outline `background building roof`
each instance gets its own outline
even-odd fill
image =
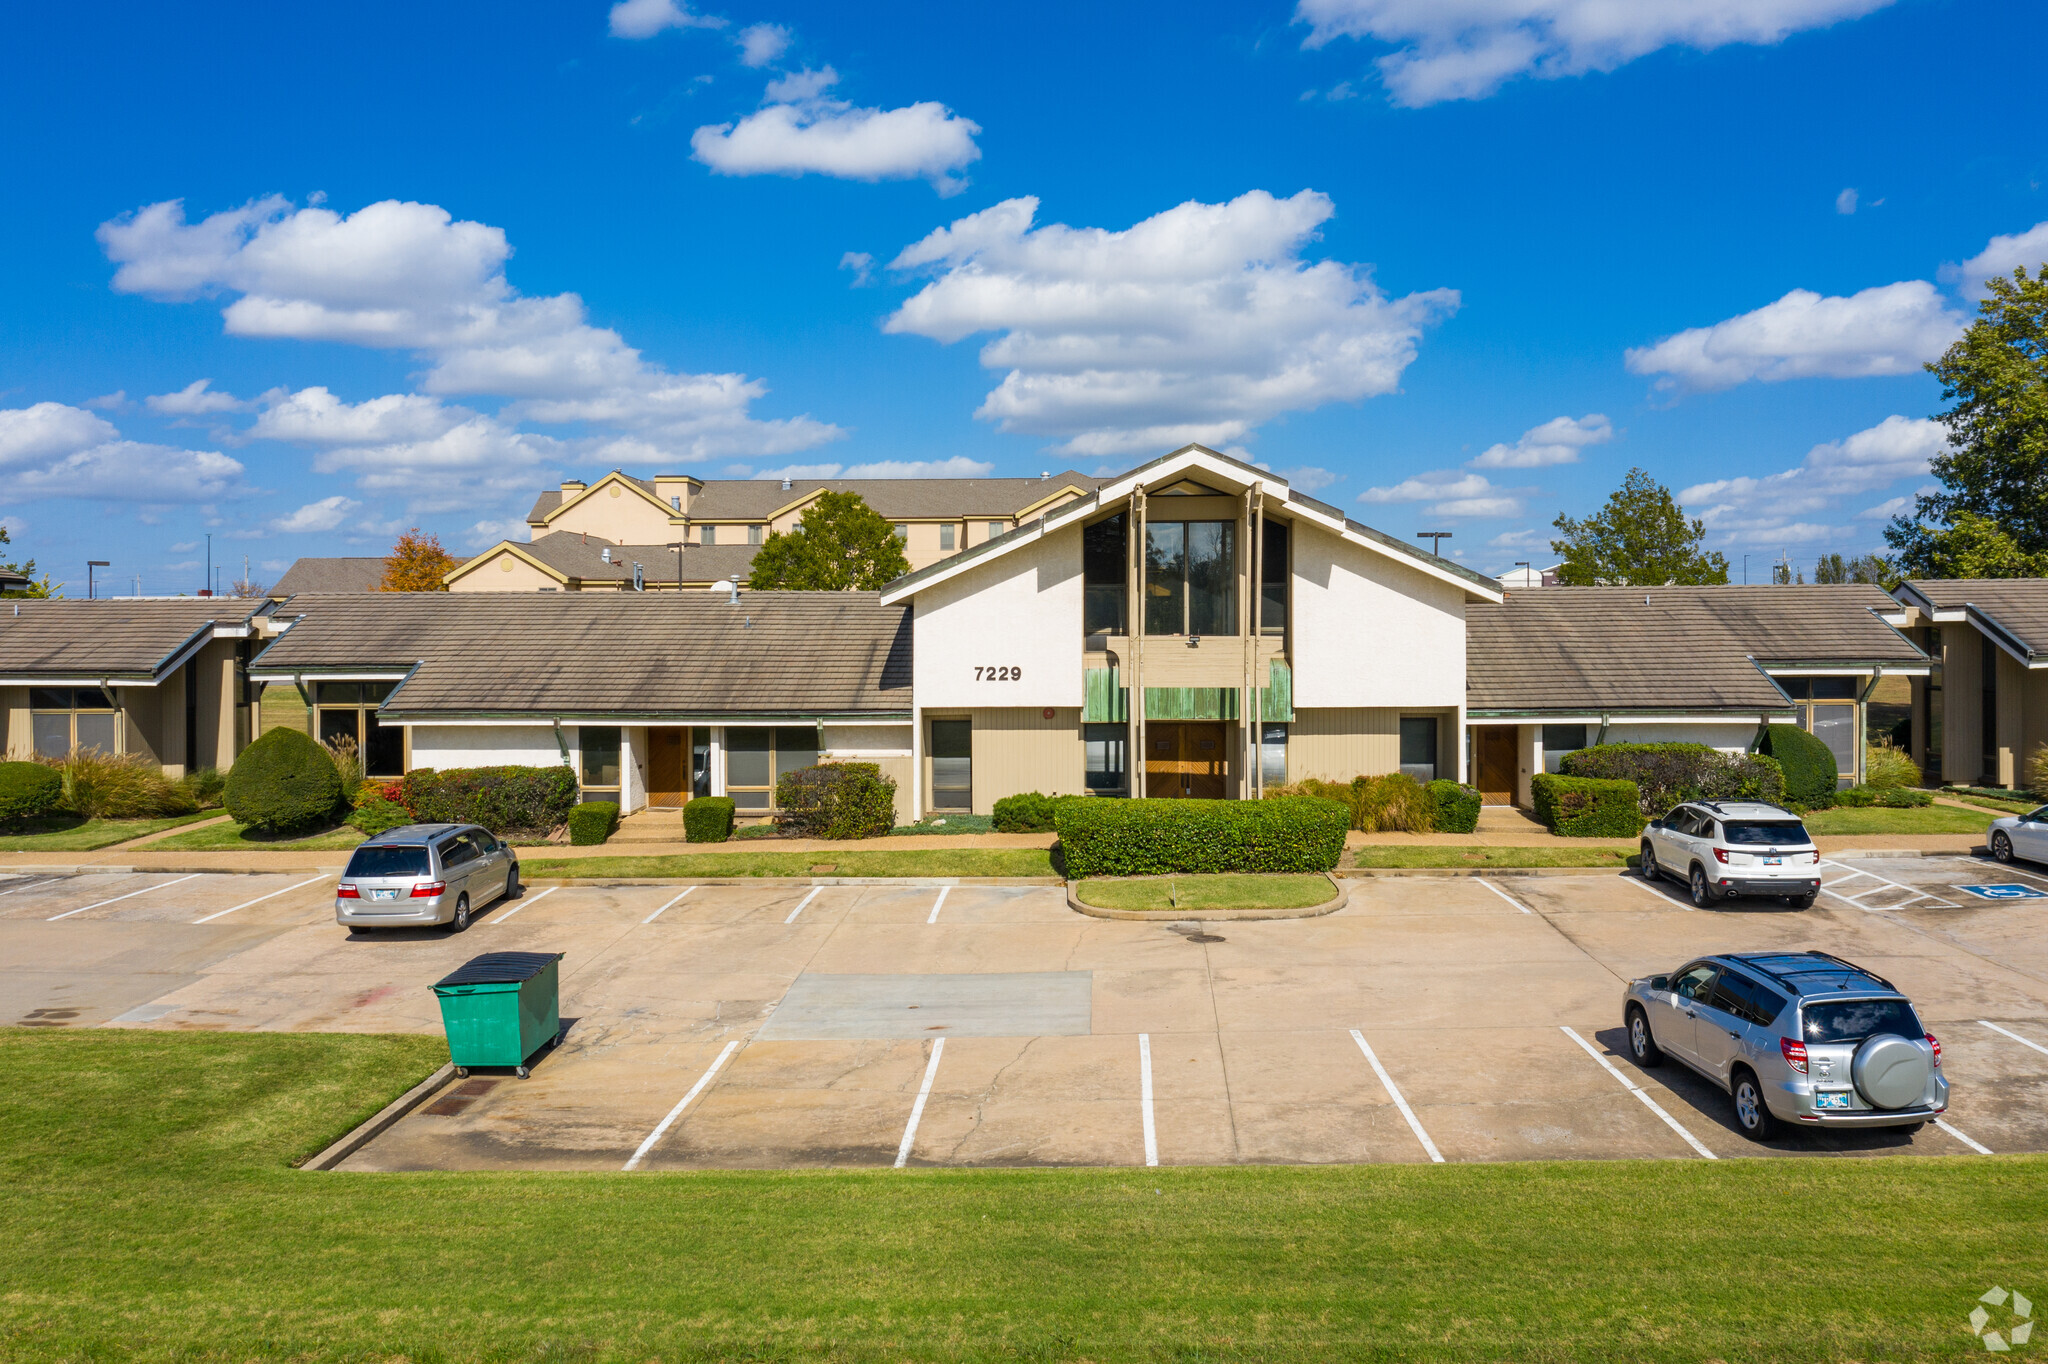
[[[551,532],[528,543],[510,542],[520,551],[571,579],[590,582],[631,582],[633,562],[641,562],[646,581],[659,584],[675,583],[678,559],[676,550],[666,545],[623,545],[573,532]],[[685,584],[706,584],[739,576],[744,583],[759,545],[687,545],[680,555]],[[605,550],[611,550],[611,562],[605,562]]]
[[[1937,580],[1913,579],[1902,585],[1936,611],[1970,610],[2004,631],[2023,652],[2036,656],[2048,655],[2048,579],[1983,579]]]
[[[259,598],[98,599],[11,599],[0,605],[0,678],[101,678],[131,682],[156,681],[190,642],[221,627],[241,627],[268,602]]]
[[[706,480],[690,499],[688,513],[692,520],[764,520],[772,513],[821,491],[856,492],[876,512],[888,519],[972,518],[978,516],[1012,516],[1068,485],[1090,492],[1104,480],[1067,469],[1044,478],[884,479],[795,479],[787,489],[776,479]],[[559,489],[541,492],[526,520],[538,525],[564,501]],[[653,480],[631,479],[654,495]]]
[[[298,593],[321,592],[367,592],[376,591],[383,578],[386,559],[379,557],[308,557],[298,559],[270,590],[269,597],[281,599]]]

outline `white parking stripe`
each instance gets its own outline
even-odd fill
[[[0,895],[7,895],[49,884],[65,878],[51,876],[28,876],[24,878],[24,884],[12,886],[5,890],[0,890]]]
[[[939,891],[927,921],[928,924],[935,924],[938,920],[940,912],[946,900],[950,887],[942,887]]]
[[[503,923],[524,908],[545,898],[561,887],[551,887],[536,894],[523,897],[496,918],[487,922],[494,925]]]
[[[1479,883],[1524,914],[1532,914],[1531,910],[1492,884],[1486,877],[1474,877]]]
[[[815,887],[808,893],[804,897],[785,919],[785,924],[793,923],[802,912],[805,907],[822,891],[823,887]]]
[[[91,904],[50,917],[49,921],[55,921],[67,918],[77,914],[139,896],[193,879],[200,874],[194,873],[123,895]]]
[[[2030,1040],[2001,1026],[1982,1020],[1978,1020],[1982,1026],[1987,1028],[2036,1051],[2048,1056],[2048,1047]]]
[[[203,924],[237,911],[285,894],[328,879],[330,874],[326,874],[271,893],[193,921],[196,924]]]
[[[1145,1164],[1149,1167],[1158,1165],[1156,1130],[1154,1117],[1151,1057],[1148,1034],[1140,1033],[1138,1037],[1140,1066],[1140,1104]]]
[[[934,1082],[936,1072],[939,1066],[945,1042],[944,1038],[934,1039],[932,1051],[894,1162],[895,1168],[905,1167],[911,1151],[918,1126]]]
[[[1991,1150],[1958,1130],[1944,1120],[1938,1118],[1933,1121],[1935,1126],[1963,1143],[1977,1153],[1988,1156],[1994,1154]]]
[[[1717,1159],[1714,1153],[1682,1126],[1644,1090],[1616,1067],[1584,1038],[1570,1027],[1561,1025],[1561,1030],[1642,1102],[1701,1156],[1710,1160]]]
[[[656,910],[642,921],[643,925],[652,922],[668,909],[691,893],[697,887],[691,886],[686,889]]]
[[[1433,1163],[1444,1163],[1445,1159],[1426,1132],[1385,1069],[1358,1029],[1353,1028],[1350,1033],[1386,1091],[1427,1153]]]
[[[1883,912],[1888,909],[1903,908],[1913,900],[1931,900],[1931,908],[1959,908],[1956,904],[1909,885],[1888,879],[1874,872],[1853,868],[1837,861],[1827,860],[1818,864],[1852,873],[1833,882],[1824,882],[1822,888],[1837,897],[1855,905],[1866,912]],[[1848,895],[1830,888],[1861,876],[1878,881],[1882,887],[1895,889],[1906,893],[1911,899],[1896,905],[1875,907],[1860,904],[1862,898],[1879,893],[1877,888]]]
[[[708,1068],[686,1094],[639,1146],[622,1168],[626,1171],[633,1170],[644,1156],[650,1151],[690,1103],[701,1093],[740,1045],[740,1038],[728,1042]]]
[[[1696,907],[1690,904],[1687,900],[1668,894],[1658,885],[1653,885],[1639,876],[1624,875],[1621,879],[1635,885],[1668,906],[1674,906],[1686,911],[1694,911]]]

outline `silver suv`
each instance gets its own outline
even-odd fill
[[[478,825],[420,824],[399,827],[368,839],[355,849],[336,889],[335,922],[351,928],[400,927],[447,924],[458,932],[468,928],[472,913],[497,898],[517,898],[521,892],[518,861],[512,850]]]
[[[1703,908],[1737,895],[1778,897],[1800,908],[1810,907],[1820,888],[1819,852],[1798,817],[1776,805],[1744,801],[1695,801],[1680,805],[1646,828],[1640,848],[1640,875],[1651,882],[1669,874],[1687,883],[1694,904]]]
[[[1950,1090],[1941,1068],[1941,1044],[1925,1029],[1908,999],[1881,977],[1823,952],[1720,955],[1693,961],[1673,973],[1633,980],[1624,993],[1624,1018],[1631,1053],[1638,1066],[1655,1067],[1671,1055],[1731,1093],[1737,1125],[1752,1140],[1774,1136],[1780,1123],[1808,1127],[1897,1127],[1913,1130],[1948,1110]]]

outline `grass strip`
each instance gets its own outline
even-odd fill
[[[1104,909],[1174,912],[1237,909],[1291,909],[1312,907],[1332,900],[1336,893],[1327,877],[1314,874],[1206,874],[1162,877],[1114,878],[1088,878],[1075,883],[1076,896],[1084,903]]]
[[[1352,865],[1359,868],[1561,867],[1620,868],[1633,856],[1633,849],[1598,847],[1476,847],[1409,845],[1366,846],[1357,850]]]
[[[217,808],[191,814],[155,819],[127,820],[99,819],[84,821],[74,819],[60,825],[54,823],[38,831],[0,836],[0,851],[89,851],[103,848],[190,823],[217,818],[222,813]]]
[[[1593,1161],[1370,1166],[553,1174],[544,1172],[309,1174],[287,1168],[417,1079],[443,1055],[438,1038],[335,1035],[0,1030],[0,1172],[7,1179],[6,1235],[0,1238],[0,1356],[15,1364],[67,1361],[430,1361],[828,1359],[836,1361],[1221,1360],[1845,1361],[1956,1358],[1976,1349],[1966,1317],[1988,1286],[2048,1283],[2048,1157]],[[1739,1236],[1672,1236],[1703,1208],[1741,1209]]]
[[[1943,796],[1948,799],[1991,810],[2004,815],[2026,814],[2040,807],[2041,802],[2035,801],[2019,802],[1990,798],[1962,792],[1942,792]]]
[[[602,856],[586,858],[522,859],[522,874],[527,878],[613,878],[802,877],[812,875],[814,867],[832,866],[832,875],[855,877],[1013,877],[1054,875],[1049,851],[1042,849],[970,849],[855,851],[822,850],[811,852],[742,851],[646,856]]]
[[[1930,805],[1924,807],[1899,809],[1838,807],[1811,811],[1801,817],[1809,833],[1817,836],[1886,834],[1915,835],[1983,833],[1993,818],[1992,814],[1943,805]]]
[[[273,849],[322,851],[354,848],[365,836],[350,826],[343,825],[306,835],[271,836],[259,833],[238,822],[231,821],[171,836],[152,845],[151,850],[247,851]]]

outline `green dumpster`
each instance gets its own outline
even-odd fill
[[[453,1064],[465,1075],[471,1067],[508,1067],[525,1077],[529,1058],[555,1039],[560,1029],[558,963],[563,954],[507,951],[480,955],[432,986],[438,997]]]

